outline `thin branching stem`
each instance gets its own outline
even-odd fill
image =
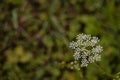
[[[115,77],[111,74],[107,72],[106,71],[102,66],[96,63],[95,62],[95,66],[99,68],[99,70],[100,70],[106,75],[112,78],[113,78]]]

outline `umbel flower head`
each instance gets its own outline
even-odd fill
[[[77,66],[79,63],[81,67],[87,67],[89,63],[92,63],[96,61],[100,61],[101,59],[100,51],[101,53],[103,50],[103,48],[97,43],[101,40],[98,39],[98,37],[95,37],[90,35],[84,34],[83,33],[78,35],[77,34],[76,41],[74,41],[70,42],[69,47],[70,48],[73,50],[73,55],[75,62],[78,62]]]

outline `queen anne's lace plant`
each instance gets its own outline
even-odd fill
[[[90,35],[84,34],[83,33],[78,35],[77,34],[76,41],[74,41],[70,42],[69,46],[73,51],[73,56],[75,60],[75,62],[79,62],[77,63],[82,67],[87,67],[89,63],[92,63],[96,61],[100,61],[101,59],[101,57],[100,52],[103,51],[102,47],[99,45],[98,44],[99,40],[98,37],[95,37]]]

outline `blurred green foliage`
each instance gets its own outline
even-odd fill
[[[120,0],[0,0],[0,80],[113,80],[107,76],[103,73],[96,67],[92,64],[87,67],[82,69],[78,72],[74,70],[69,69],[69,62],[73,60],[71,51],[68,47],[70,41],[73,40],[76,35],[80,33],[84,33],[91,34],[97,36],[101,39],[101,44],[104,48],[102,55],[102,60],[99,64],[103,66],[108,73],[113,74],[120,72]]]

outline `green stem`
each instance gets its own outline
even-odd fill
[[[120,72],[119,72],[117,73],[116,74],[116,75],[120,74]]]
[[[120,75],[120,72],[119,72],[115,74],[113,75],[115,76]]]
[[[76,70],[79,75],[81,80],[85,79],[83,77],[83,75],[80,71]]]
[[[103,73],[112,78],[114,78],[114,76],[107,72],[106,71],[104,68],[96,63],[95,62],[95,66],[99,68]]]

